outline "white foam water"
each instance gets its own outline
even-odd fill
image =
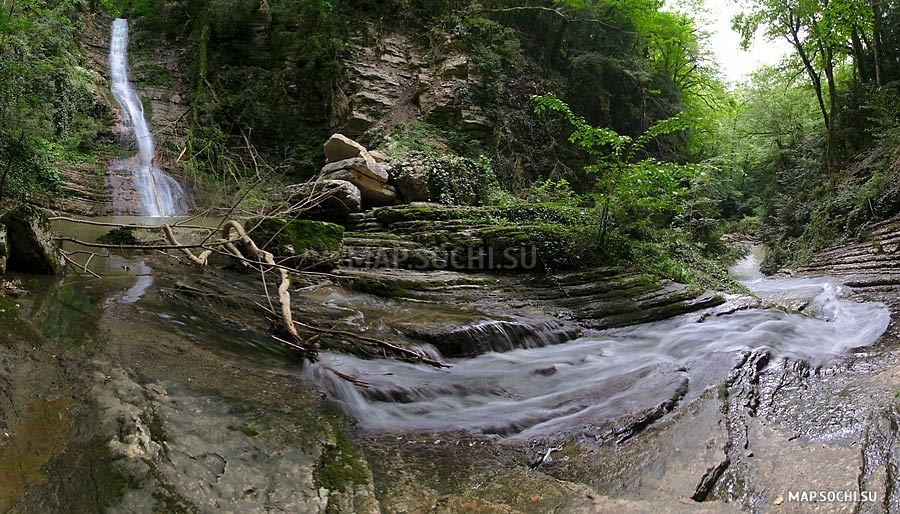
[[[696,396],[706,388],[720,384],[745,352],[767,352],[772,360],[787,358],[807,361],[813,366],[829,364],[848,350],[872,344],[887,329],[890,311],[880,303],[859,303],[843,298],[840,283],[827,279],[755,279],[748,283],[763,299],[803,306],[803,313],[774,309],[750,309],[702,319],[696,314],[630,327],[598,332],[564,344],[481,355],[475,358],[451,360],[452,368],[441,369],[390,360],[364,360],[346,355],[322,353],[320,362],[307,367],[307,373],[326,387],[333,397],[365,427],[386,430],[464,430],[522,437],[603,422],[624,413],[649,409],[671,397]],[[358,388],[325,369],[333,368],[370,384],[368,388]]]
[[[123,123],[131,130],[137,144],[138,152],[132,163],[126,164],[131,171],[133,183],[140,200],[141,215],[152,217],[171,216],[183,214],[185,210],[183,190],[179,183],[161,169],[153,164],[155,149],[154,138],[144,114],[144,109],[140,98],[130,81],[127,58],[128,36],[128,21],[124,19],[113,20],[109,59],[111,79],[111,92],[122,110]]]

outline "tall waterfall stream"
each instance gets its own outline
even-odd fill
[[[119,164],[131,172],[133,185],[138,195],[139,207],[138,215],[153,217],[178,215],[185,213],[184,194],[178,182],[153,163],[155,148],[154,138],[144,114],[143,105],[129,78],[127,49],[128,45],[128,21],[124,19],[117,19],[113,21],[109,58],[109,63],[111,78],[111,90],[122,111],[123,122],[130,131],[136,141],[138,152],[133,158]]]

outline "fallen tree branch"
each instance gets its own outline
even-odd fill
[[[449,368],[451,366],[421,354],[412,350],[383,340],[361,335],[346,331],[335,329],[329,329],[321,328],[295,321],[294,323],[304,329],[317,333],[342,336],[377,345],[386,348],[393,352],[400,354],[417,362],[421,362],[439,368]]]
[[[119,249],[150,250],[180,250],[185,249],[206,248],[201,244],[181,244],[171,243],[167,245],[155,244],[140,245],[134,244],[117,244],[93,243],[66,236],[55,236],[52,240],[64,242],[69,242],[86,247],[111,249]],[[239,241],[239,239],[232,241],[234,242]]]
[[[323,368],[333,373],[339,377],[352,383],[360,387],[364,388],[368,388],[369,384],[357,378],[350,375],[337,370],[330,367],[323,366]]]
[[[105,222],[61,216],[47,217],[51,221],[64,221],[73,223],[97,226],[106,226],[120,228],[155,230],[159,229],[160,225],[149,225]],[[200,225],[188,225],[183,223],[197,218],[200,216],[195,216],[175,223],[172,225],[181,228],[215,231],[219,229],[216,227]]]
[[[174,246],[181,246],[180,249],[185,256],[192,262],[197,265],[206,266],[209,257],[213,253],[211,249],[205,249],[198,255],[194,255],[189,248],[179,245],[174,233],[168,224],[163,224],[162,229],[167,241]]]
[[[290,273],[286,268],[277,264],[272,253],[259,248],[240,223],[233,220],[228,220],[222,223],[223,240],[218,243],[226,246],[234,256],[246,261],[241,253],[233,243],[238,242],[243,243],[257,259],[261,259],[267,265],[278,270],[280,277],[280,282],[277,290],[280,308],[280,314],[283,321],[284,328],[295,342],[294,346],[308,354],[309,350],[304,348],[300,343],[303,341],[296,329],[292,315],[290,297]],[[206,248],[200,255],[194,255],[190,248],[183,245],[178,245],[173,230],[166,223],[161,227],[170,245],[177,247],[194,263],[200,265],[206,265],[208,257],[213,251]],[[237,234],[238,239],[231,239],[232,230]]]
[[[340,336],[352,342],[366,344],[368,348],[359,345],[360,350],[371,355],[391,355],[408,361],[421,363],[440,368],[451,366],[410,349],[379,339],[341,330],[316,327],[293,319],[290,294],[291,275],[301,273],[294,269],[277,263],[272,253],[259,247],[240,222],[227,220],[220,224],[220,238],[212,242],[210,236],[203,242],[196,244],[183,244],[179,242],[172,227],[168,224],[152,227],[139,227],[160,230],[168,244],[142,245],[120,245],[92,243],[68,237],[60,237],[56,239],[91,247],[148,250],[179,250],[193,265],[208,266],[210,256],[215,253],[237,259],[245,265],[258,268],[262,274],[264,292],[269,302],[269,306],[257,305],[279,318],[282,326],[289,335],[288,339],[272,335],[277,342],[302,353],[310,360],[316,360],[316,350],[319,344],[312,344],[322,335]],[[279,277],[277,290],[278,308],[272,303],[265,274],[270,270],[277,270]],[[341,377],[364,388],[367,384],[335,370],[330,370]],[[332,274],[316,272],[302,272],[301,276],[314,275],[332,278],[345,278]],[[316,335],[306,340],[299,334],[298,328]],[[71,260],[74,265],[97,277],[97,275]],[[241,248],[249,254],[245,256]],[[237,243],[241,243],[242,247],[238,248]],[[124,225],[109,224],[120,227]]]
[[[98,279],[101,278],[98,274],[90,270],[87,266],[90,261],[89,257],[87,264],[82,265],[73,260],[67,252],[61,251],[61,254],[66,264],[70,264],[75,267],[76,267]]]

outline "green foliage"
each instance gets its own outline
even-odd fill
[[[817,250],[854,235],[864,224],[900,213],[894,152],[897,142],[898,72],[900,12],[895,1],[833,0],[826,2],[789,2],[782,0],[753,0],[733,22],[748,45],[759,28],[770,38],[786,38],[795,53],[778,68],[760,71],[739,93],[740,105],[726,130],[720,155],[733,161],[742,175],[740,190],[743,203],[735,213],[739,215],[759,215],[761,236],[770,248],[765,265],[769,270],[801,262]]]
[[[658,137],[689,129],[695,125],[694,121],[680,113],[670,118],[658,121],[636,138],[620,134],[609,128],[591,126],[583,117],[576,116],[568,106],[553,94],[546,94],[541,96],[532,96],[532,100],[535,104],[535,113],[539,115],[549,111],[554,111],[562,114],[574,128],[574,132],[569,136],[569,141],[592,155],[602,157],[597,166],[586,169],[590,174],[606,167],[616,167],[621,166],[634,159],[639,152],[643,151],[649,142]]]
[[[25,199],[28,195],[37,192],[55,194],[59,193],[59,184],[60,178],[58,170],[52,157],[58,155],[47,142],[30,140],[21,136],[15,140],[0,132],[0,191],[0,200],[7,198]]]
[[[434,168],[435,172],[429,175],[429,189],[438,194],[436,201],[448,205],[477,205],[485,203],[487,189],[494,181],[494,174],[489,160],[482,158],[476,160],[447,157],[442,165]]]
[[[549,179],[539,182],[533,183],[530,189],[530,197],[535,201],[541,203],[553,203],[561,205],[574,206],[582,205],[591,203],[585,196],[577,194],[566,179],[560,179],[556,181]]]
[[[525,57],[522,50],[518,33],[513,29],[490,19],[475,15],[459,17],[452,31],[452,37],[466,42],[470,48],[470,72],[482,77],[489,81],[499,80],[503,75],[497,71],[525,68]],[[492,99],[487,91],[491,88],[483,88],[489,84],[484,84],[481,93],[490,96],[474,99],[482,103]]]
[[[725,253],[721,240],[722,231],[718,218],[719,168],[711,163],[693,164],[680,164],[652,159],[636,159],[640,152],[655,138],[685,130],[693,126],[689,117],[682,115],[659,121],[638,137],[623,136],[610,129],[591,126],[582,118],[575,115],[567,105],[551,94],[533,98],[538,115],[549,111],[560,113],[575,128],[568,139],[597,160],[584,170],[596,178],[594,190],[597,206],[595,212],[599,249],[611,259],[629,261],[662,276],[686,283],[697,282],[707,286],[726,286],[728,281],[716,270],[721,268],[709,257]],[[543,189],[550,189],[552,182],[546,182]]]
[[[59,181],[59,166],[65,163],[91,161],[91,154],[107,149],[104,133],[108,132],[107,109],[95,93],[94,77],[84,67],[86,59],[76,39],[82,29],[79,15],[87,8],[86,3],[76,0],[51,3],[14,0],[5,3],[0,20],[0,101],[0,173],[3,190],[0,194],[22,198],[36,192],[57,194]]]
[[[532,97],[537,115],[552,110],[562,114],[574,128],[568,140],[598,160],[585,168],[586,173],[598,175],[595,187],[598,203],[601,207],[600,224],[600,236],[602,245],[610,229],[616,229],[632,237],[640,238],[657,228],[670,226],[676,219],[685,215],[686,206],[691,180],[705,172],[696,166],[667,163],[651,159],[634,162],[635,156],[657,137],[685,130],[693,125],[685,116],[679,115],[657,122],[637,138],[621,135],[608,128],[594,127],[572,112],[566,104],[551,94]]]
[[[404,177],[412,177],[415,182],[423,181],[427,186],[427,201],[450,205],[479,205],[501,203],[507,199],[507,195],[498,183],[490,160],[484,156],[473,159],[450,154],[426,153],[416,151],[399,153],[401,148],[392,145],[392,175],[399,181],[405,180]]]

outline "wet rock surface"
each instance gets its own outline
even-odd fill
[[[97,334],[79,345],[58,344],[27,321],[38,304],[22,299],[20,311],[13,319],[4,319],[0,359],[4,366],[3,398],[0,415],[5,436],[0,447],[2,508],[11,512],[324,512],[329,503],[348,498],[355,507],[344,512],[373,512],[372,482],[367,474],[322,488],[320,475],[330,447],[353,446],[343,432],[341,417],[326,407],[312,390],[292,376],[289,363],[274,372],[261,364],[225,359],[166,328],[164,318],[144,314],[117,294],[115,284],[94,287],[107,287],[108,300],[98,307],[102,312],[94,327]],[[28,457],[12,453],[19,446],[29,449]],[[357,457],[352,464],[365,471],[366,463]],[[28,421],[34,417],[58,421]],[[10,467],[14,458],[17,472]]]
[[[22,272],[40,274],[59,274],[62,270],[62,256],[50,230],[50,224],[47,218],[47,213],[41,209],[27,204],[23,204],[0,215],[0,227],[5,228],[0,257],[3,261],[3,268]]]
[[[119,275],[87,284],[47,278],[52,295],[1,298],[0,461],[22,463],[22,472],[0,474],[0,506],[12,512],[705,512],[896,512],[895,476],[900,375],[896,322],[874,346],[855,349],[833,362],[817,365],[766,350],[705,355],[687,376],[677,365],[646,366],[591,391],[587,401],[605,400],[639,382],[647,393],[640,403],[621,403],[568,429],[512,438],[467,431],[373,430],[357,426],[337,411],[292,353],[272,343],[269,322],[260,314],[267,297],[253,274],[215,268],[189,274],[173,260],[160,258],[126,270],[116,262],[109,264]],[[686,301],[671,287],[616,268],[540,276],[365,269],[344,271],[338,285],[317,275],[294,285],[293,303],[306,322],[413,345],[451,341],[475,355],[491,350],[499,339],[542,335],[551,346],[596,327],[628,325],[650,319],[693,310],[692,323],[707,323],[755,304],[728,302],[710,310],[702,293]],[[894,314],[900,306],[898,290],[867,275],[856,275],[846,293],[859,299],[885,302]],[[790,491],[866,491],[878,501],[792,501]],[[536,361],[528,368],[549,379],[561,371]],[[320,337],[321,344],[353,345],[338,334]],[[33,460],[24,460],[16,448],[32,448]],[[142,291],[134,281],[152,273]]]

